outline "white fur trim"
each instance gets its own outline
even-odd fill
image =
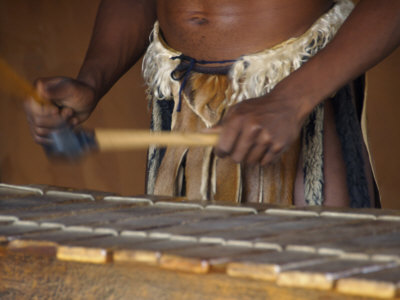
[[[260,52],[240,57],[232,66],[230,73],[233,95],[227,100],[227,105],[231,105],[247,99],[261,96],[271,91],[279,82],[301,66],[305,62],[328,44],[354,7],[352,0],[339,0],[328,12],[323,15],[303,34],[299,37],[292,38],[270,49]],[[158,21],[156,22],[152,34],[153,39],[144,57],[142,66],[144,79],[148,86],[149,97],[154,99],[171,99],[173,95],[173,89],[179,89],[179,82],[171,78],[171,73],[181,61],[170,58],[183,54],[167,46],[160,37]]]

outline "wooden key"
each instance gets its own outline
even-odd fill
[[[57,204],[66,204],[79,203],[92,202],[92,199],[78,195],[71,196],[59,195],[45,195],[41,196],[30,194],[17,195],[14,197],[0,198],[0,214],[6,214],[10,215],[15,214],[15,211],[21,212],[22,211],[29,211],[46,207],[53,206],[53,207]]]
[[[274,243],[278,242],[276,237],[279,237],[279,243],[281,243],[281,238],[288,234],[293,235],[298,238],[306,234],[311,230],[318,228],[326,228],[349,222],[346,220],[323,220],[317,217],[299,217],[290,215],[284,216],[271,215],[267,214],[265,218],[265,221],[250,227],[241,227],[234,230],[235,231],[230,230],[205,233],[201,236],[208,237],[217,237],[229,240],[235,240],[240,239],[251,240],[255,242]]]
[[[382,270],[388,268],[397,266],[397,263],[393,262],[379,262],[367,260],[359,260],[338,259],[331,261],[304,267],[295,268],[291,270],[282,272],[278,276],[277,281],[278,285],[284,286],[308,288],[327,290],[332,289],[337,280],[357,274],[359,274]]]
[[[46,203],[47,204],[64,204],[80,202],[93,202],[93,198],[75,194],[68,195],[60,194],[47,194],[42,196],[34,195],[30,195],[18,196],[11,198],[7,198],[17,201],[26,201],[28,200],[36,202],[38,204]]]
[[[263,249],[256,249],[251,247],[241,246],[204,245],[196,245],[198,246],[177,250],[166,251],[161,254],[160,262],[160,266],[167,269],[199,273],[207,273],[212,269],[224,271],[228,262],[232,261],[235,257],[239,257],[241,255],[262,253],[268,251]]]
[[[104,201],[102,202],[96,202],[89,200],[88,202],[82,201],[75,203],[70,203],[59,205],[54,205],[42,206],[29,210],[15,211],[17,210],[1,212],[0,215],[3,216],[13,216],[21,220],[37,220],[44,219],[55,218],[63,216],[74,215],[80,213],[84,213],[96,211],[104,211],[112,209],[117,209],[132,206],[131,204],[127,203],[112,203]]]
[[[120,220],[116,222],[110,223],[106,225],[106,227],[117,231],[117,232],[121,232],[125,230],[133,231],[144,230],[149,230],[161,228],[167,226],[177,225],[182,223],[182,218],[168,215],[162,215],[158,216],[154,216],[145,218],[132,218]],[[93,227],[96,228],[102,228],[105,226],[94,224]]]
[[[113,257],[114,261],[120,263],[133,262],[137,262],[150,264],[154,265],[159,263],[160,257],[163,251],[184,249],[185,248],[194,247],[198,246],[198,243],[192,239],[184,240],[176,240],[157,238],[147,238],[147,240],[139,244],[135,243],[131,243],[124,245],[124,248],[114,250]]]
[[[130,245],[134,245],[138,246],[142,243],[149,242],[150,239],[144,236],[117,236],[108,235],[82,240],[75,240],[64,242],[57,248],[57,258],[61,260],[95,263],[107,263],[112,261],[113,253],[114,249],[127,249]]]
[[[332,252],[326,251],[320,253],[327,254],[334,254],[339,255],[342,253],[340,245],[345,244],[350,240],[357,236],[364,236],[373,235],[377,233],[383,233],[395,230],[396,227],[392,223],[359,219],[354,220],[350,219],[322,218],[315,218],[316,221],[312,227],[312,221],[308,223],[310,225],[307,229],[307,221],[292,230],[282,231],[279,235],[279,244],[285,249],[289,250],[313,252],[319,252],[319,249],[327,245],[332,245]],[[271,237],[261,238],[256,241],[258,243],[267,243],[276,242],[276,238],[273,236]],[[306,230],[301,231],[301,227]]]
[[[129,208],[112,211],[86,214],[86,216],[71,216],[44,221],[44,224],[53,224],[51,223],[70,225],[89,225],[94,228],[107,228],[112,229],[118,232],[125,230],[141,230],[150,229],[172,224],[177,224],[181,222],[183,218],[174,217],[174,214],[183,211],[198,211],[185,207],[179,208],[152,206],[138,206]]]
[[[16,198],[0,199],[0,214],[1,214],[7,211],[7,212],[14,211],[29,210],[34,209],[38,207],[48,206],[52,204],[51,202],[45,201],[38,201],[28,197],[24,198]]]
[[[256,215],[235,215],[230,217],[230,218],[206,220],[200,220],[197,222],[188,223],[184,225],[179,224],[181,225],[159,228],[151,231],[167,233],[177,235],[187,235],[200,236],[207,233],[213,232],[228,231],[232,232],[233,229],[246,228],[254,226],[258,224],[267,224],[268,220],[271,220],[268,216],[260,214]]]
[[[74,198],[79,197],[86,198],[90,198],[93,200],[102,200],[106,197],[115,195],[115,193],[100,191],[88,189],[80,189],[65,187],[54,186],[44,185],[29,185],[32,186],[36,186],[42,189],[46,195],[51,195],[70,196]]]
[[[320,214],[323,217],[345,218],[364,219],[368,219],[372,220],[377,219],[383,219],[391,220],[389,219],[400,221],[400,211],[383,209],[363,208],[352,208],[350,211],[346,208],[325,208],[325,210],[322,206]]]
[[[336,218],[361,219],[365,219],[374,220],[386,216],[391,216],[396,217],[400,216],[400,212],[395,210],[376,209],[368,208],[353,208],[350,210],[346,208],[326,207],[322,206],[310,206],[306,207],[273,208],[265,210],[267,214],[285,215],[303,215],[327,217]]]
[[[307,253],[287,251],[272,251],[269,252],[241,257],[233,262],[229,263],[227,267],[227,274],[231,276],[257,279],[275,281],[279,273],[295,268],[317,264],[318,263],[327,262],[333,259],[335,257]]]
[[[11,251],[17,251],[27,253],[45,255],[51,256],[55,256],[57,252],[57,248],[64,243],[74,241],[91,239],[92,238],[110,235],[109,233],[92,232],[89,228],[80,228],[76,227],[66,230],[56,230],[40,232],[41,233],[36,232],[25,234],[19,237],[12,241],[8,244],[7,249]]]
[[[0,240],[10,240],[32,233],[49,231],[53,230],[57,230],[56,228],[42,227],[41,227],[36,224],[32,222],[28,222],[18,221],[8,225],[0,226]]]
[[[327,241],[324,245],[320,245],[319,250],[320,253],[337,253],[344,257],[353,257],[368,258],[370,257],[377,260],[391,260],[396,259],[400,261],[400,228],[394,229],[386,233],[380,233],[378,228],[376,232],[370,230],[371,234],[361,234],[350,236],[346,239],[343,239],[337,242],[332,241]]]
[[[43,193],[41,189],[27,186],[15,185],[0,183],[0,199],[4,199],[18,197],[22,197],[32,195],[40,196],[44,194]]]
[[[176,212],[176,209],[165,209],[160,207],[143,205],[141,204],[137,205],[128,203],[131,207],[127,207],[120,210],[118,206],[115,210],[88,212],[84,212],[77,215],[64,216],[55,218],[41,218],[38,223],[45,224],[58,224],[68,226],[72,226],[83,225],[92,226],[96,228],[105,226],[105,224],[114,223],[118,221],[134,219],[141,218],[139,219],[145,218],[151,216],[156,216],[168,214]]]
[[[394,298],[400,296],[400,268],[391,268],[380,271],[363,274],[359,274],[338,280],[336,288],[339,292],[347,294],[370,297],[377,298]]]

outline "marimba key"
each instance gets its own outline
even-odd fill
[[[203,209],[205,210],[193,211],[194,210],[186,211],[181,211],[171,214],[171,217],[179,219],[180,217],[181,221],[178,226],[189,226],[193,224],[212,222],[230,219],[243,216],[249,215],[249,212],[244,210],[243,211],[235,210],[219,210]]]
[[[48,206],[52,204],[52,202],[46,201],[40,201],[40,202],[31,198],[31,200],[28,196],[27,198],[18,198],[0,199],[0,214],[6,211],[10,212],[11,211],[22,210],[26,210],[33,209],[39,207]]]
[[[55,186],[51,185],[39,184],[30,184],[24,187],[39,189],[43,194],[54,195],[63,196],[61,195],[67,196],[72,195],[74,198],[77,195],[81,195],[81,197],[85,197],[90,198],[93,200],[101,200],[109,196],[114,196],[115,193],[96,190],[76,188],[64,187]]]
[[[197,205],[205,209],[216,210],[220,209],[234,211],[232,210],[241,211],[246,211],[250,213],[255,213],[262,212],[269,208],[284,207],[281,205],[265,203],[247,203],[245,207],[242,204],[229,201],[200,200],[193,199],[189,200],[183,197],[172,197],[152,195],[145,195],[145,197],[151,200],[156,204],[162,203],[163,204],[169,203]]]
[[[349,224],[350,222],[346,220],[327,220],[322,222],[321,218],[309,217],[283,216],[269,215],[265,215],[265,222],[260,223],[250,227],[244,227],[238,228],[234,231],[228,231],[230,230],[204,233],[201,236],[208,237],[221,238],[227,240],[238,240],[236,239],[250,240],[256,243],[262,243],[267,244],[267,242],[276,244],[276,238],[278,235],[280,239],[285,237],[285,233],[299,237],[304,235],[301,233],[308,234],[309,230],[313,230],[316,228],[323,228],[334,227],[343,224]]]
[[[277,235],[282,233],[281,227],[285,227],[288,223],[289,224],[297,223],[301,219],[297,217],[285,217],[281,218],[276,216],[269,216],[263,216],[262,222],[248,226],[243,226],[235,228],[232,230],[229,228],[214,231],[210,230],[206,232],[202,232],[200,240],[211,240],[209,239],[221,240],[225,242],[234,241],[253,241],[265,236]],[[269,248],[280,249],[280,246],[275,243],[274,247]],[[276,226],[280,227],[278,230]]]
[[[164,251],[174,250],[178,250],[193,247],[197,247],[198,243],[194,239],[180,240],[175,240],[167,238],[161,238],[153,237],[142,243],[138,244],[134,243],[130,243],[124,246],[124,248],[118,248],[113,251],[113,260],[118,263],[128,263],[132,262],[135,263],[137,262],[150,264],[155,265],[160,263],[160,258]]]
[[[131,245],[139,246],[142,243],[148,243],[150,239],[147,237],[138,235],[134,236],[119,236],[107,235],[94,238],[82,240],[76,240],[65,242],[59,245],[57,249],[57,258],[61,260],[97,263],[107,263],[113,261],[113,254],[116,249],[126,249]],[[150,241],[154,241],[158,239],[153,239]]]
[[[327,256],[315,254],[290,251],[273,251],[259,254],[240,257],[233,262],[230,262],[227,266],[227,274],[231,276],[258,279],[271,281],[275,281],[280,273],[284,271],[299,267],[317,264],[323,262],[328,262],[335,258],[335,256]]]
[[[46,190],[45,196],[59,198],[70,199],[74,199],[89,200],[94,201],[96,200],[94,196],[92,194],[75,192],[69,191],[52,190],[48,190],[47,192]]]
[[[266,214],[282,215],[315,216],[328,217],[339,218],[362,219],[367,219],[371,220],[380,219],[388,219],[392,218],[394,220],[400,221],[400,211],[396,210],[365,208],[353,208],[350,210],[346,208],[329,207],[321,206],[295,207],[293,205],[292,207],[282,208],[283,207],[274,208],[270,208],[265,211]]]
[[[242,215],[247,214],[246,212],[230,211],[216,210],[218,211],[209,210],[205,210],[201,209],[203,210],[184,210],[173,212],[170,216],[178,218],[181,218],[183,222],[192,220],[193,221],[205,221],[211,219],[223,219]]]
[[[264,210],[266,205],[267,204],[254,203],[254,205],[253,206],[249,206],[229,205],[230,202],[229,202],[225,204],[227,205],[208,204],[205,208],[206,211],[216,211],[235,212],[239,214],[243,214],[245,215],[252,214],[256,215],[259,212]]]
[[[6,199],[11,200],[20,201],[24,201],[28,200],[36,202],[38,204],[42,203],[51,204],[51,203],[56,204],[60,203],[68,204],[66,203],[85,202],[94,202],[94,197],[92,196],[73,193],[70,193],[66,194],[45,194],[39,197],[35,194],[17,195],[13,197],[9,197]]]
[[[161,228],[157,228],[151,232],[158,232],[167,233],[173,235],[186,235],[199,236],[211,232],[230,231],[245,227],[250,228],[257,224],[264,224],[268,221],[268,216],[256,215],[250,214],[248,215],[234,215],[224,219],[204,220],[200,220],[197,222],[192,222],[184,225],[178,224],[174,226],[168,226]]]
[[[38,206],[29,210],[22,210],[18,211],[14,210],[10,211],[3,211],[0,213],[1,219],[7,216],[16,218],[20,220],[36,220],[54,218],[65,216],[74,215],[80,213],[85,213],[97,211],[104,211],[126,207],[133,206],[128,203],[122,203],[98,202],[90,201],[88,202],[83,201],[76,203],[70,203],[55,205]]]
[[[335,259],[331,261],[309,266],[295,268],[288,271],[284,271],[278,275],[277,284],[282,286],[308,288],[326,290],[332,289],[337,280],[357,274],[359,274],[382,270],[395,267],[399,264],[395,262],[380,262],[368,260]]]
[[[353,208],[350,210],[346,208],[336,208],[328,207],[330,208],[320,207],[320,217],[346,218],[350,218],[354,219],[356,218],[361,219],[368,219],[372,220],[377,219],[377,220],[381,219],[385,219],[389,220],[391,219],[395,220],[400,221],[400,211],[392,210],[385,209],[385,210],[380,209],[366,208]]]
[[[87,198],[95,201],[102,200],[106,197],[112,196],[116,194],[115,193],[99,191],[95,190],[81,189],[74,189],[66,188],[60,189],[59,187],[47,186],[46,185],[45,195],[51,195],[63,197],[68,197],[77,198],[75,197]]]
[[[0,199],[5,199],[10,198],[27,196],[31,195],[32,196],[34,195],[39,196],[43,195],[43,191],[41,189],[33,187],[25,186],[14,185],[8,184],[0,183]]]
[[[44,207],[53,206],[57,204],[62,204],[92,202],[92,198],[84,197],[80,195],[62,196],[58,195],[43,195],[39,197],[35,194],[27,193],[29,194],[15,195],[14,197],[10,197],[0,198],[0,208],[1,214],[5,214],[12,215],[15,211],[19,212],[23,210],[28,211],[26,210],[38,209]]]
[[[283,207],[269,208],[264,211],[265,214],[270,215],[280,216],[287,217],[291,216],[292,217],[318,217],[320,212],[320,211],[316,206],[308,207],[297,207],[291,206],[293,207],[281,208]]]
[[[57,252],[57,248],[64,243],[82,240],[92,239],[98,237],[107,236],[111,234],[107,232],[94,232],[89,228],[80,228],[77,227],[73,228],[69,228],[65,230],[59,229],[50,230],[39,232],[38,231],[29,233],[14,239],[7,244],[7,249],[11,251],[23,251],[31,253],[46,255],[55,256]]]
[[[376,260],[392,260],[397,259],[400,263],[400,228],[396,227],[391,231],[384,233],[372,232],[373,228],[371,228],[370,234],[348,236],[348,238],[334,243],[334,241],[328,241],[325,245],[320,245],[319,252],[322,253],[337,253],[344,257],[353,257],[366,258],[370,257]]]
[[[279,237],[279,242],[283,247],[285,249],[290,250],[314,252],[319,252],[320,248],[327,244],[333,245],[337,245],[336,249],[340,249],[340,244],[352,239],[356,236],[368,236],[368,235],[388,232],[400,229],[397,225],[389,222],[373,221],[372,224],[370,220],[354,219],[317,218],[316,220],[315,226],[307,229],[301,234],[295,229],[292,231],[282,231]],[[266,244],[276,242],[276,236],[258,238],[255,242]],[[336,252],[334,246],[331,252],[328,251],[320,252],[324,254],[332,254],[339,255],[343,252]],[[303,225],[305,229],[306,225],[299,224],[300,229]]]
[[[242,246],[229,246],[214,244],[216,245],[197,245],[194,247],[186,248],[178,250],[173,250],[162,252],[160,259],[160,266],[167,269],[179,271],[184,271],[196,273],[208,273],[211,269],[224,270],[228,262],[233,261],[231,260],[242,255],[254,254],[266,252],[272,250],[256,249],[252,247]]]
[[[159,203],[160,202],[172,202],[178,204],[191,204],[189,205],[195,204],[204,207],[207,202],[206,200],[200,201],[188,201],[185,197],[173,196],[175,197],[161,195],[141,194],[138,195],[134,197],[149,199],[148,200],[155,204]]]
[[[122,209],[116,206],[115,210],[101,211],[89,212],[66,216],[53,218],[41,218],[38,222],[42,224],[59,224],[67,226],[88,225],[96,227],[101,227],[105,224],[114,223],[120,220],[141,218],[142,219],[151,216],[169,215],[181,210],[174,208],[168,208],[156,206],[150,206],[145,203],[141,203],[135,204],[128,202],[129,207]],[[122,202],[110,202],[116,205]],[[182,210],[189,210],[185,206]]]
[[[4,241],[3,242],[18,238],[22,236],[27,235],[32,233],[43,232],[47,231],[56,230],[55,228],[43,227],[38,226],[38,225],[33,222],[30,222],[18,221],[7,225],[1,226],[0,227],[0,241]]]
[[[13,223],[14,221],[15,223],[15,220],[7,219],[1,219],[0,217],[0,226],[9,225]]]
[[[177,222],[173,217],[174,214],[185,211],[197,211],[200,209],[185,205],[170,207],[160,206],[154,205],[150,206],[145,203],[135,203],[120,201],[114,201],[110,202],[106,201],[104,205],[112,205],[113,210],[103,211],[104,210],[92,211],[82,211],[76,214],[59,217],[58,216],[42,217],[37,221],[41,224],[47,225],[54,224],[62,226],[91,225],[94,228],[102,228],[106,226],[117,231],[120,231],[125,229],[132,230],[139,230],[145,225],[143,219],[147,222],[147,226],[159,226],[167,222],[168,225],[171,221],[175,224]],[[121,209],[122,205],[127,205],[127,208]],[[126,228],[124,224],[129,224]],[[99,206],[97,203],[95,207]]]
[[[163,227],[187,223],[194,222],[205,219],[207,220],[220,217],[227,214],[221,212],[205,213],[201,210],[195,209],[190,209],[182,206],[183,210],[176,208],[163,207],[159,215],[149,214],[146,213],[146,219],[141,215],[134,215],[127,218],[117,220],[114,222],[107,224],[107,227],[111,228],[119,232],[125,230],[133,231],[142,230],[156,230]],[[93,228],[99,228],[103,226],[97,224],[93,224]],[[149,210],[151,212],[151,206]]]
[[[133,231],[139,231],[137,230],[148,231],[154,229],[162,228],[162,227],[180,224],[183,218],[166,215],[161,216],[156,216],[145,218],[133,218],[121,220],[113,223],[107,224],[107,228],[110,228],[119,232],[123,232],[124,230]],[[102,226],[96,224],[92,226],[95,228],[102,228]]]
[[[363,274],[359,274],[338,280],[336,287],[337,290],[342,293],[347,294],[362,296],[377,298],[394,298],[400,296],[400,268],[391,268],[380,271]]]
[[[106,201],[115,202],[129,202],[138,204],[149,205],[154,205],[153,201],[150,200],[150,199],[143,197],[122,196],[111,195],[113,196],[105,196],[102,200]]]
[[[239,209],[235,209],[223,208],[225,207],[218,208],[211,206],[210,207],[206,207],[198,213],[204,217],[201,217],[201,219],[205,219],[209,218],[208,215],[211,218],[218,217],[224,218],[237,217],[243,217],[251,215],[253,215],[253,210]],[[185,212],[180,213],[183,215]]]

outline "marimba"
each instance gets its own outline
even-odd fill
[[[313,207],[308,208],[282,207],[270,205],[236,205],[231,203],[205,202],[190,202],[182,198],[176,199],[149,196],[125,197],[105,193],[35,185],[23,186],[0,184],[0,299],[306,299],[371,299],[400,297],[400,211],[366,209],[348,210]]]

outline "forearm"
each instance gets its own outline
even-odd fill
[[[275,92],[285,95],[290,95],[303,103],[301,116],[305,117],[315,106],[348,82],[355,78],[373,66],[385,57],[399,45],[400,41],[400,0],[361,0],[330,44],[302,67],[276,87]]]
[[[94,90],[98,101],[122,75],[141,57],[147,46],[152,26],[156,18],[155,7],[155,1],[151,0],[103,0],[100,5],[97,16],[90,44],[84,61],[77,79],[91,86]]]

